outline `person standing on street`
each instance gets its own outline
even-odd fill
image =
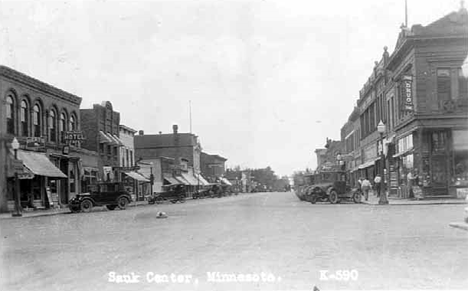
[[[365,197],[365,201],[368,201],[369,191],[371,189],[371,185],[370,181],[366,178],[361,182],[361,188],[363,192]]]
[[[374,185],[376,192],[376,196],[379,197],[380,197],[381,187],[381,178],[379,174],[377,174],[374,180]]]

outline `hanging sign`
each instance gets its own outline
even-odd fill
[[[406,75],[402,77],[401,87],[402,103],[403,106],[402,110],[405,111],[413,111],[413,102],[412,81],[412,76]]]

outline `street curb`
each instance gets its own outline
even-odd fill
[[[379,206],[386,206],[384,205],[391,206],[403,206],[422,205],[462,205],[467,203],[463,200],[464,201],[456,202],[429,202],[425,203],[419,202],[410,203],[412,202],[406,203],[396,203],[391,201],[390,200],[388,204],[381,205],[377,203],[362,202],[362,204],[372,205]]]
[[[50,216],[66,214],[72,214],[72,213],[67,207],[66,210],[62,211],[52,212],[39,213],[35,213],[27,214],[23,213],[23,216],[16,217],[12,216],[12,213],[6,213],[0,214],[0,221],[3,220],[16,219],[33,218],[37,217]],[[128,209],[140,207],[144,206],[145,207],[150,206],[154,206],[145,201],[138,201],[136,205],[134,204],[129,204]],[[190,198],[186,201],[191,201],[195,199]]]
[[[0,215],[0,220],[18,219],[31,218],[47,216],[50,216],[73,213],[69,211],[62,211],[60,212],[42,213],[33,214],[29,215],[24,215],[17,217],[12,216],[11,213],[6,215],[8,215],[9,216],[1,217]]]

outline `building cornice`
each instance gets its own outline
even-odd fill
[[[23,84],[31,87],[38,90],[49,94],[61,99],[63,99],[72,103],[79,106],[82,102],[82,98],[67,92],[41,81],[5,66],[0,65],[0,76]]]

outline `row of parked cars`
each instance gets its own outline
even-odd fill
[[[90,212],[94,206],[105,206],[108,210],[113,210],[117,208],[124,210],[132,201],[131,195],[126,191],[123,182],[106,182],[95,185],[89,186],[88,192],[79,194],[72,198],[69,202],[69,208],[73,213],[82,212]],[[166,186],[163,186],[164,191],[147,196],[146,199],[149,204],[161,203],[165,201],[170,201],[171,203],[184,202],[187,197],[186,188],[182,185],[170,185]],[[228,196],[233,194],[237,195],[237,191],[234,191],[230,186],[218,184],[211,184],[204,187],[192,195],[192,199],[196,199]]]

